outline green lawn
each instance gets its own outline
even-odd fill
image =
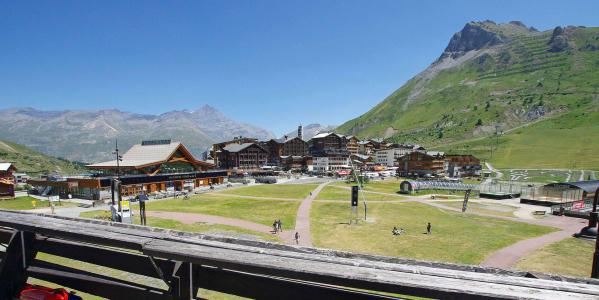
[[[260,185],[256,185],[225,190],[221,192],[231,195],[237,195],[261,197],[272,198],[282,198],[303,199],[310,195],[308,194],[315,189],[319,185],[315,184],[262,184]]]
[[[319,202],[313,204],[311,214],[313,242],[316,247],[321,247],[392,256],[469,264],[478,264],[490,253],[520,240],[545,234],[556,230],[551,228],[491,218],[468,215],[435,208],[419,203],[372,203],[368,205],[368,222],[361,221],[359,225],[347,225],[350,207],[344,204]],[[391,231],[394,226],[405,229],[407,234],[400,236],[392,236]],[[433,227],[433,235],[424,235],[426,222],[431,222]]]
[[[13,199],[0,200],[0,209],[23,210],[32,210],[30,209],[49,207],[49,201],[42,201],[29,196],[20,196],[22,197],[17,197]],[[69,202],[62,201],[59,203],[55,203],[55,206],[58,207],[65,206],[63,207],[75,206],[78,204]],[[35,201],[36,205],[34,208],[32,201]]]
[[[288,201],[257,199],[237,198],[213,193],[193,196],[188,200],[183,200],[182,198],[148,202],[146,206],[146,210],[162,211],[170,211],[192,213],[199,213],[241,219],[271,226],[274,220],[279,219],[282,221],[284,229],[294,229],[296,213],[301,201]],[[135,204],[132,208],[138,210]]]
[[[364,185],[364,191],[371,191],[376,192],[389,193],[394,194],[399,192],[400,188],[400,184],[404,179],[399,179],[392,177],[394,178],[389,178],[382,180],[371,181],[365,184]],[[336,186],[341,186],[350,187],[356,184],[352,183],[349,184],[345,182],[340,181],[332,184]]]
[[[528,271],[533,271],[558,274],[583,277],[589,277],[591,272],[592,260],[594,249],[594,241],[590,241],[573,238],[569,238],[559,242],[551,244],[540,249],[533,254],[522,259],[516,266],[517,269]]]
[[[515,207],[507,205],[486,203],[472,202],[468,202],[466,214],[473,212],[474,213],[479,213],[493,215],[501,216],[514,217],[513,212],[517,210]],[[454,201],[450,202],[439,202],[439,204],[445,205],[453,208],[462,209],[463,205],[463,201]]]
[[[182,223],[176,220],[156,217],[147,217],[147,224],[149,226],[181,231],[223,235],[231,237],[254,239],[258,239],[268,241],[279,241],[277,236],[254,231],[232,226],[217,224],[198,223],[188,224]],[[99,219],[110,221],[110,212],[103,210],[94,210],[94,211],[81,212],[80,217],[86,218]],[[136,210],[135,215],[134,224],[141,224],[138,210]]]
[[[322,189],[318,195],[316,200],[347,200],[351,199],[351,190],[338,185],[329,185]],[[359,195],[360,199],[365,196],[367,200],[401,200],[406,198],[399,195],[384,195],[365,191],[364,196],[361,192]]]

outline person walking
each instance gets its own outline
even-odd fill
[[[275,234],[278,232],[278,224],[276,219],[273,223],[273,230]]]
[[[146,219],[145,204],[146,200],[148,199],[146,195],[145,194],[141,194],[138,199],[139,199],[140,218],[140,223],[145,226],[147,221]]]
[[[431,234],[431,231],[432,227],[430,222],[429,221],[426,228],[427,230],[427,234]]]
[[[299,244],[299,239],[300,237],[299,232],[296,232],[295,234],[295,238],[296,244]]]
[[[278,221],[278,229],[281,233],[282,231],[282,223],[280,219],[278,219],[277,223]]]

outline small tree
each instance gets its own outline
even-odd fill
[[[483,123],[482,124],[482,119],[479,118],[476,123],[475,125],[477,126],[481,126]]]

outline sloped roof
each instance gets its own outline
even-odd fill
[[[222,149],[229,152],[238,152],[243,150],[253,145],[254,145],[262,149],[263,148],[254,143],[245,143],[241,144],[231,144]]]
[[[15,166],[11,163],[0,163],[0,171],[8,171],[10,169],[17,170]]]
[[[555,186],[566,185],[572,187],[579,188],[583,190],[588,193],[594,193],[599,187],[599,180],[590,180],[588,181],[569,182],[563,183],[552,183],[545,185],[548,186]]]
[[[180,142],[172,142],[168,144],[145,145],[137,144],[131,147],[127,152],[122,155],[122,161],[118,164],[122,167],[139,167],[147,165],[155,164],[167,161],[175,152],[180,146],[182,150],[187,153],[194,162],[209,164],[209,163],[198,161],[194,158]],[[116,167],[116,160],[112,160],[104,162],[89,165],[87,166],[93,168],[96,167]]]

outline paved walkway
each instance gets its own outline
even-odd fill
[[[295,231],[299,233],[300,237],[299,241],[299,245],[306,246],[312,246],[311,232],[310,225],[310,211],[312,203],[316,198],[321,190],[328,184],[332,181],[321,183],[312,193],[307,197],[301,203],[297,213],[296,220]]]
[[[550,216],[551,221],[539,220],[537,224],[557,227],[562,230],[547,234],[539,237],[523,240],[501,249],[493,253],[484,260],[481,264],[482,266],[502,268],[508,268],[512,267],[516,264],[523,258],[533,253],[537,250],[545,246],[562,240],[572,236],[572,235],[580,230],[588,221],[581,219],[566,217],[558,217]]]
[[[561,230],[541,236],[520,241],[511,245],[498,250],[490,255],[480,264],[481,266],[501,268],[505,269],[513,267],[516,264],[523,258],[533,253],[537,250],[545,246],[562,240],[571,236],[578,231],[588,223],[588,221],[580,218],[562,217],[550,215],[540,219],[529,218],[507,217],[481,213],[469,212],[469,214],[484,216],[537,225],[555,227]],[[424,204],[448,210],[461,212],[461,209],[446,206],[441,203],[429,201],[418,201]]]

